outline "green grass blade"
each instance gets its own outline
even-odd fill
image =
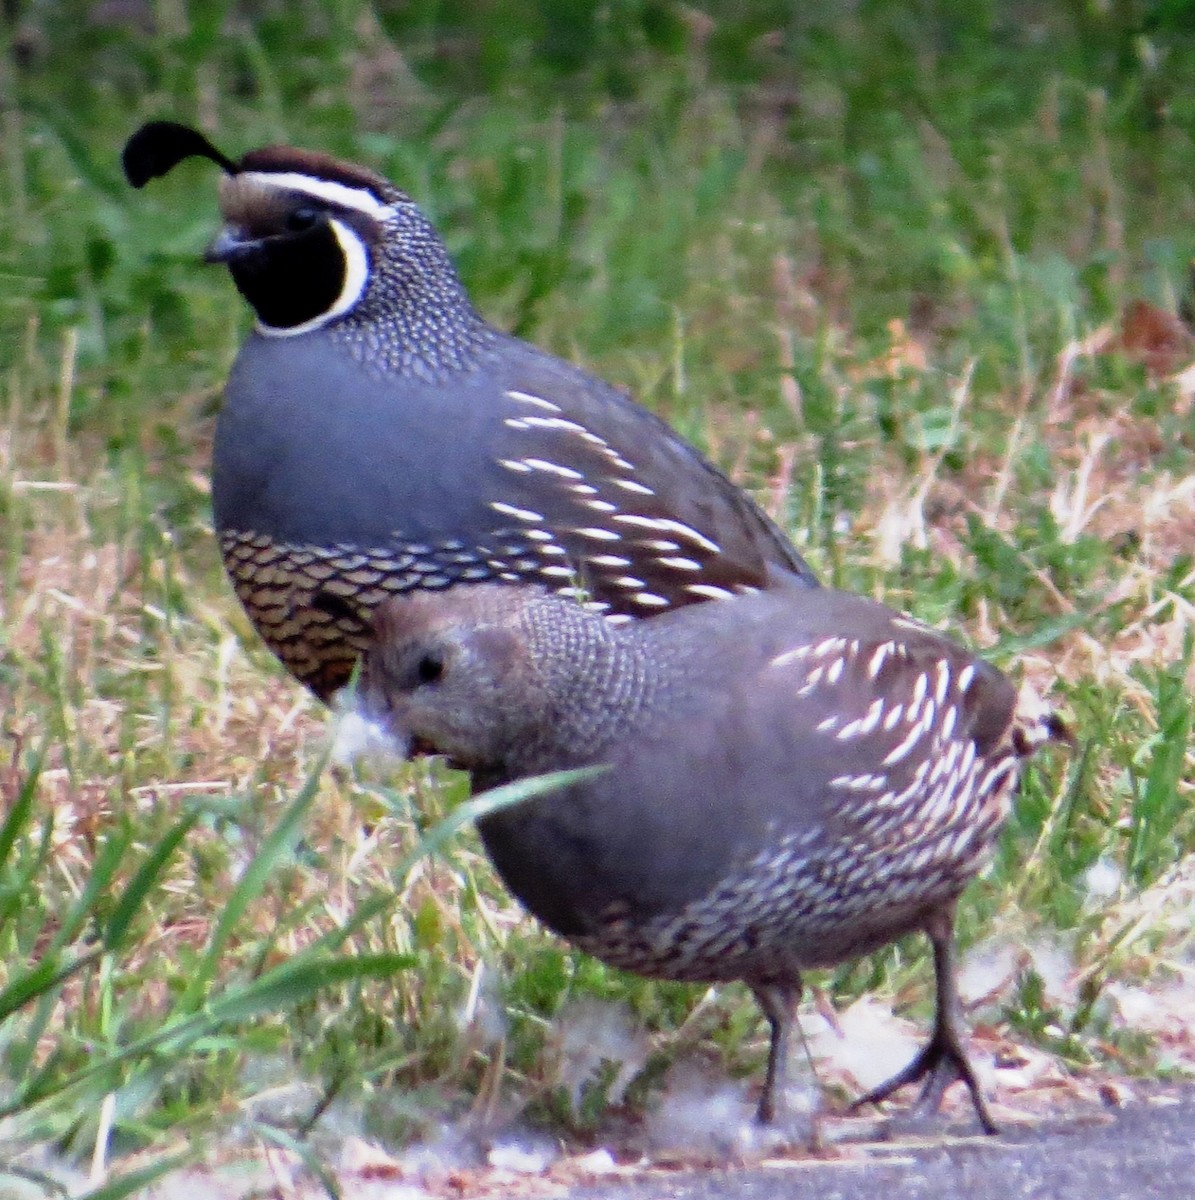
[[[0,991],[0,1022],[36,997],[52,991],[82,968],[98,958],[100,951],[94,950],[81,955],[63,966],[59,965],[56,958],[48,954],[31,969],[15,978]]]
[[[36,894],[38,880],[50,857],[54,828],[54,813],[45,813],[40,824],[40,835],[36,849],[28,855],[23,868],[18,869],[15,879],[7,882],[0,890],[0,928],[27,909],[29,895]],[[43,918],[43,924],[52,915],[47,911]]]
[[[609,768],[600,765],[553,773],[495,788],[460,805],[438,823],[401,859],[391,873],[395,879],[404,880],[416,863],[440,850],[464,825],[511,805],[592,777]],[[393,894],[380,893],[361,902],[348,921],[311,943],[309,950],[329,951],[336,949],[355,933],[372,921],[394,902]],[[391,789],[383,788],[378,792],[392,809],[399,812],[406,811],[406,801]]]
[[[305,957],[280,965],[232,993],[210,1000],[205,1012],[214,1025],[247,1021],[266,1012],[276,1012],[305,1001],[322,989],[336,984],[386,977],[414,966],[417,960],[411,955],[389,953],[309,960]]]
[[[129,824],[125,822],[103,840],[83,890],[72,905],[46,951],[47,957],[53,956],[78,937],[86,924],[94,915],[97,902],[104,897],[133,840],[133,833]]]
[[[199,818],[200,811],[195,809],[180,819],[155,846],[124,890],[103,931],[103,940],[106,948],[114,952],[118,951],[125,939],[129,927],[173,853]]]
[[[597,776],[610,769],[608,765],[600,764],[586,767],[554,772],[518,781],[489,790],[457,806],[431,830],[400,860],[393,873],[396,878],[403,879],[418,861],[437,852],[465,825],[529,799],[556,791]],[[393,791],[382,789],[383,794],[395,809],[402,811],[404,803]]]
[[[272,871],[291,852],[301,836],[301,822],[316,795],[326,760],[326,755],[310,774],[296,797],[286,809],[242,874],[222,910],[203,959],[197,968],[195,977],[183,1001],[184,1007],[193,1010],[198,1006],[217,974],[217,964],[232,933],[242,920],[251,903],[261,894]]]
[[[1186,683],[1195,649],[1195,632],[1187,629],[1181,659],[1158,675],[1156,684],[1158,729],[1150,744],[1148,764],[1143,781],[1138,777],[1132,816],[1132,829],[1127,860],[1129,871],[1140,884],[1146,884],[1173,860],[1174,853],[1163,853],[1166,842],[1171,838],[1184,801],[1181,787],[1192,728],[1192,702]]]
[[[0,829],[0,869],[4,868],[17,840],[24,832],[29,822],[40,776],[46,753],[46,746],[42,745],[35,753],[31,764],[19,790],[17,797]]]

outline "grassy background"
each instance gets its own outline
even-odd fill
[[[460,782],[421,764],[390,789],[383,774],[321,771],[327,716],[283,677],[231,599],[211,537],[206,468],[219,387],[249,321],[225,274],[198,261],[216,223],[213,169],[195,163],[136,195],[119,178],[118,149],[142,119],[166,116],[200,124],[229,154],[283,140],[370,162],[412,193],[442,229],[478,305],[490,318],[632,389],[758,493],[827,580],[882,597],[985,648],[1055,695],[1073,716],[1083,749],[1033,771],[995,867],[963,905],[962,937],[1061,946],[1071,985],[1059,991],[1029,966],[1001,991],[988,1023],[1057,1053],[1066,1068],[1186,1069],[1176,1041],[1118,1016],[1113,987],[1168,987],[1185,979],[1187,860],[1195,835],[1189,741],[1195,509],[1190,335],[1181,320],[1195,238],[1195,21],[1176,0],[1037,4],[855,3],[824,17],[765,0],[686,7],[666,0],[548,3],[10,2],[0,19],[0,802],[0,1151],[15,1170],[43,1171],[27,1148],[44,1144],[105,1174],[210,1137],[284,1146],[316,1129],[364,1131],[396,1144],[425,1130],[428,1112],[528,1113],[581,1135],[603,1116],[601,1087],[573,1114],[558,1081],[551,1018],[581,996],[619,1000],[659,1037],[631,1109],[648,1102],[699,994],[621,977],[570,954],[518,916],[468,838],[421,858],[417,840],[463,796]],[[923,947],[910,943],[822,979],[840,1005],[871,991],[925,1019],[931,990]],[[728,988],[698,1008],[696,1038],[714,1041],[735,1073],[759,1071],[763,1035],[745,998]],[[1099,904],[1088,884],[1095,864],[1113,881]]]

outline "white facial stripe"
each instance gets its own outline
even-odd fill
[[[250,172],[239,173],[238,177],[266,186],[301,192],[326,202],[361,212],[379,221],[384,221],[394,215],[394,207],[382,202],[367,189],[354,187],[334,181],[324,180],[297,172]]]
[[[291,327],[273,327],[257,321],[257,328],[263,335],[273,337],[286,337],[299,335],[316,329],[346,312],[354,306],[364,291],[368,275],[368,256],[362,241],[352,229],[335,218],[330,218],[328,222],[341,248],[345,263],[345,275],[341,293],[330,308],[310,320]]]

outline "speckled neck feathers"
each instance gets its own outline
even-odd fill
[[[394,215],[379,227],[378,236],[369,247],[370,275],[361,301],[342,318],[326,327],[329,338],[341,345],[365,368],[375,374],[395,373],[429,383],[443,382],[454,373],[474,369],[480,352],[498,339],[498,332],[484,322],[471,303],[439,235],[417,207],[405,197],[394,206]]]

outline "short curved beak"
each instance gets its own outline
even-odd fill
[[[253,251],[259,244],[256,239],[246,238],[236,227],[224,226],[204,252],[203,258],[206,263],[229,263]]]

